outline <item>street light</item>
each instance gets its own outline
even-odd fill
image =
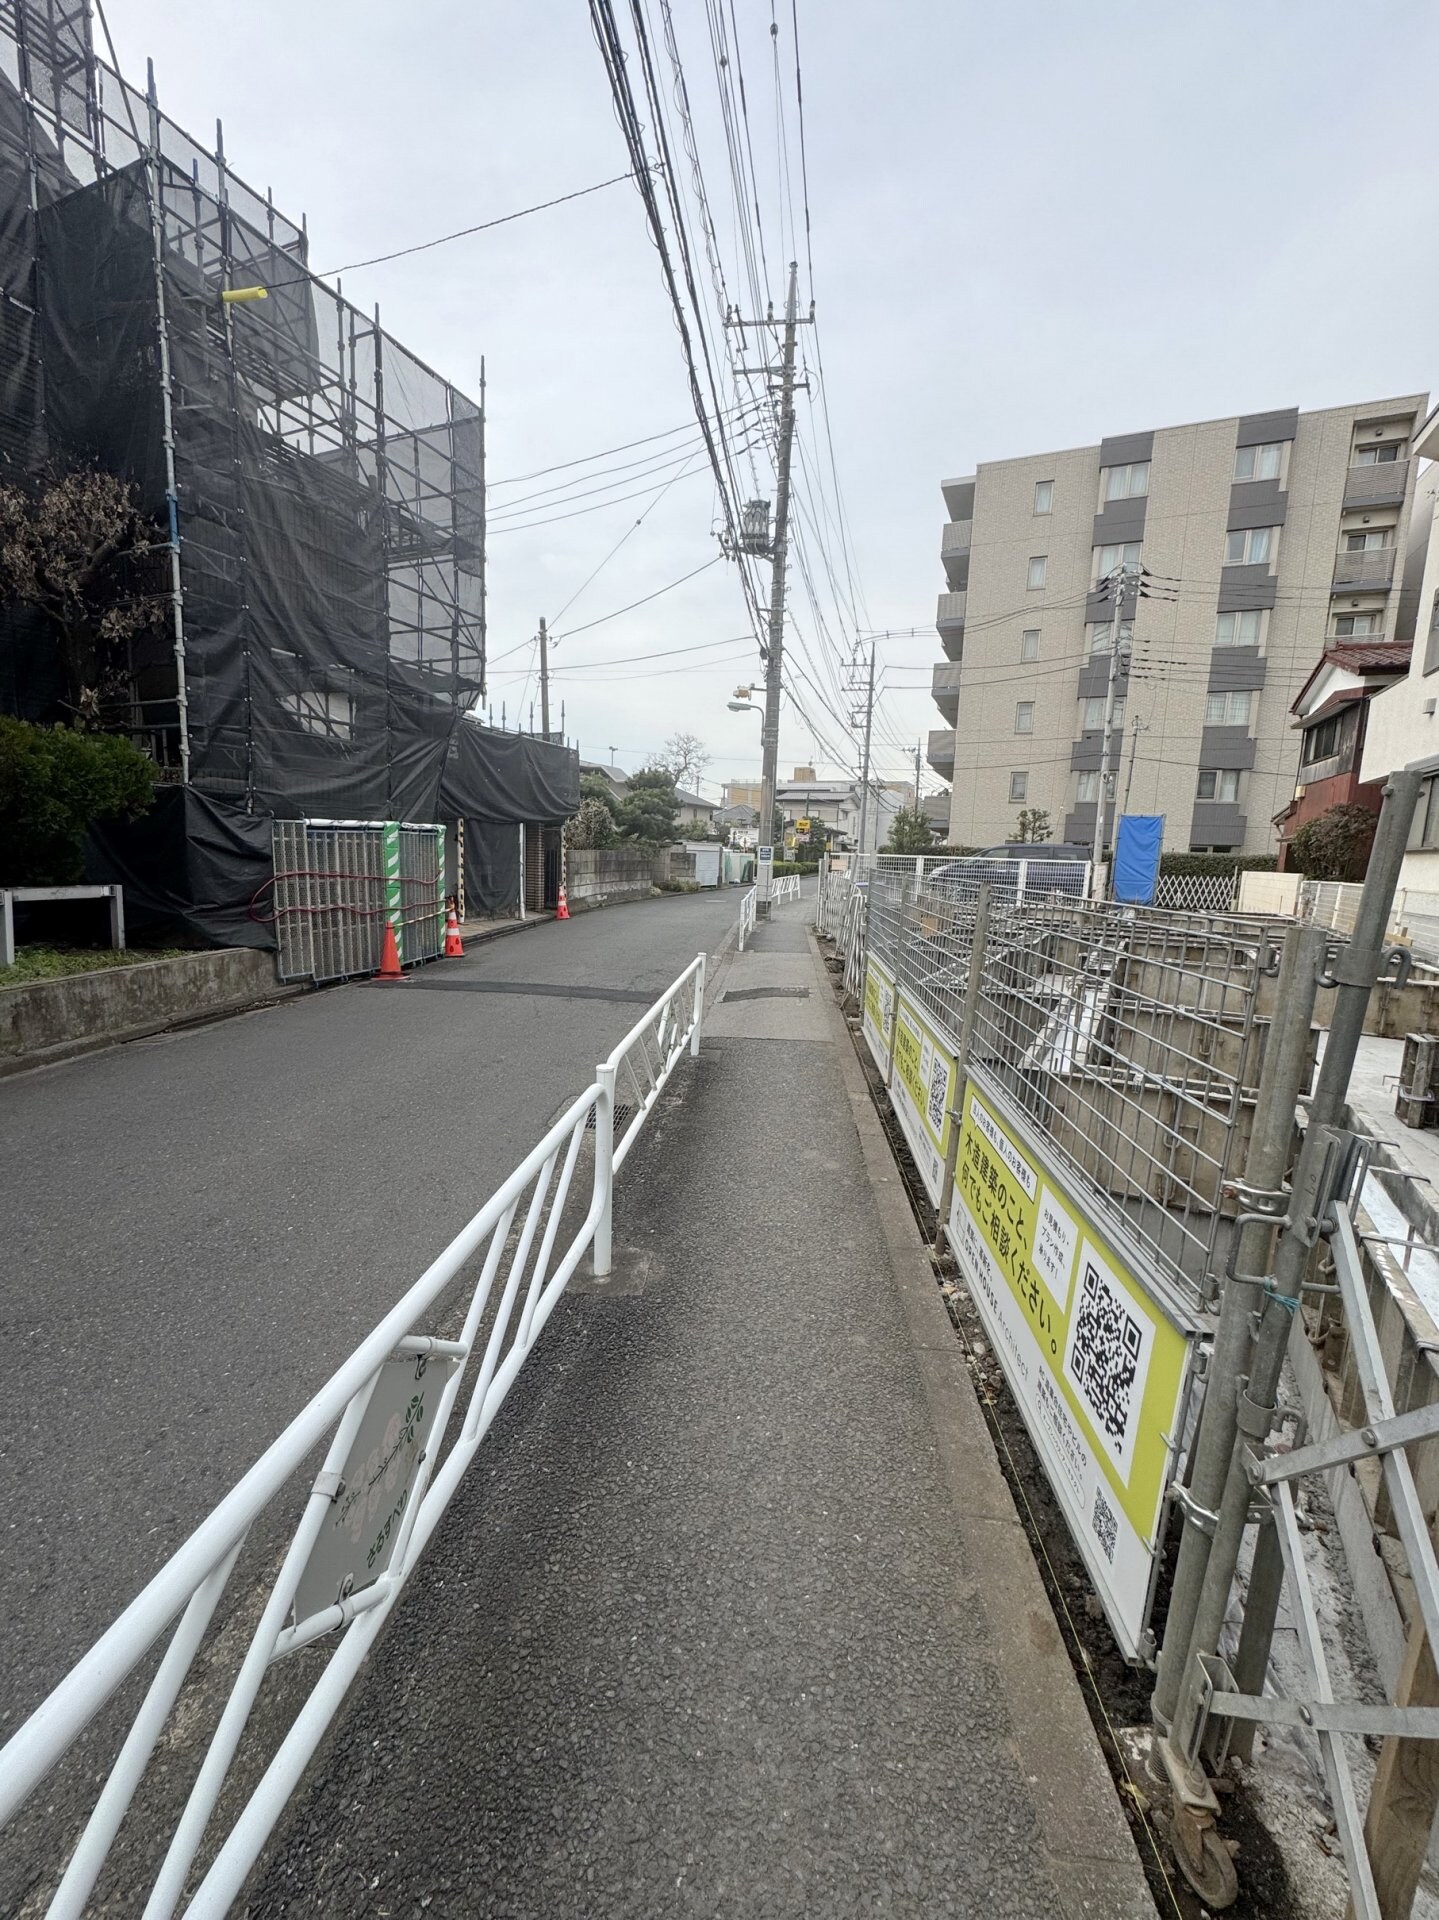
[[[732,699],[728,703],[729,710],[739,712],[749,712],[757,714],[763,720],[764,714],[763,709],[750,702]]]

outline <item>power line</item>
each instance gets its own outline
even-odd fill
[[[594,620],[555,636],[556,639],[568,639],[609,621],[652,601],[719,563],[723,556],[717,555],[677,579],[641,598]]]

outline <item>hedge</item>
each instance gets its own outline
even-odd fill
[[[1187,853],[1162,853],[1160,865],[1160,876],[1203,876],[1224,877],[1240,871],[1274,871],[1278,858],[1275,854]]]

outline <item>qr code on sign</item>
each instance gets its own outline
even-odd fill
[[[1068,1366],[1072,1379],[1114,1449],[1125,1452],[1131,1423],[1132,1399],[1145,1344],[1141,1324],[1093,1263],[1086,1261],[1075,1321],[1071,1331]]]
[[[1092,1525],[1094,1533],[1108,1561],[1113,1564],[1118,1530],[1117,1519],[1101,1488],[1096,1487],[1092,1515]]]
[[[945,1123],[949,1075],[948,1063],[943,1056],[936,1052],[932,1063],[928,1091],[928,1118],[931,1129],[937,1137],[942,1136]]]

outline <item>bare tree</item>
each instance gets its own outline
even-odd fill
[[[658,761],[672,776],[676,786],[694,789],[711,760],[711,756],[698,736],[691,733],[677,732],[668,739]]]
[[[157,624],[163,612],[164,597],[146,590],[145,561],[164,546],[142,511],[135,488],[112,473],[81,468],[30,487],[0,482],[0,597],[33,607],[46,620],[56,640],[64,672],[67,702],[77,725],[99,727],[104,707],[129,695],[129,641]]]

